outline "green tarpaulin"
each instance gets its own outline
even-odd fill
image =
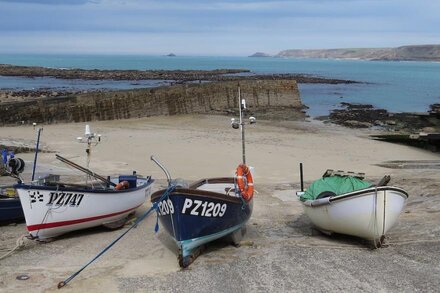
[[[303,201],[316,199],[322,192],[332,192],[338,195],[370,187],[372,184],[368,182],[362,180],[358,178],[347,176],[332,176],[328,177],[324,177],[313,182],[306,191],[304,195],[302,195],[300,199]]]

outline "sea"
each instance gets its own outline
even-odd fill
[[[308,114],[313,117],[327,115],[330,111],[341,107],[341,102],[368,104],[394,112],[424,112],[429,109],[429,105],[440,102],[440,62],[419,62],[411,61],[405,62],[385,61],[347,60],[273,58],[191,56],[178,56],[174,57],[162,56],[90,55],[56,55],[0,54],[0,64],[8,64],[28,66],[38,66],[60,68],[102,69],[173,70],[208,70],[225,68],[232,69],[247,69],[256,74],[290,73],[299,74],[306,74],[328,78],[356,80],[362,83],[356,84],[299,84],[300,92],[303,103],[309,107]],[[0,89],[15,90],[33,90],[37,89],[72,90],[106,89],[113,90],[152,87],[168,83],[166,81],[147,80],[143,81],[123,81],[101,80],[97,81],[83,80],[64,80],[48,77],[36,78],[14,77],[0,77]]]

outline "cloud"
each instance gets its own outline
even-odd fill
[[[77,0],[22,0],[10,1],[0,0],[2,15],[0,19],[0,52],[28,51],[51,52],[69,52],[74,48],[79,53],[86,52],[151,53],[171,51],[180,54],[234,54],[249,54],[259,50],[275,53],[279,50],[293,48],[315,48],[393,46],[415,43],[437,43],[436,38],[440,41],[440,0],[352,0],[295,0],[291,1],[273,0],[221,0],[217,1],[211,0],[101,0],[97,1]]]
[[[0,2],[7,2],[19,4],[21,3],[32,4],[55,5],[83,5],[89,3],[97,3],[100,1],[98,0],[0,0]]]

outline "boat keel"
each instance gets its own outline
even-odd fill
[[[386,246],[384,245],[385,239],[385,235],[382,235],[380,238],[376,239],[373,240],[373,249],[377,249]]]
[[[242,228],[237,230],[230,234],[226,236],[225,237],[224,239],[229,242],[234,246],[236,247],[240,247],[243,237],[246,233],[246,227],[242,227]]]
[[[186,268],[195,261],[196,258],[201,255],[204,250],[206,250],[206,245],[201,245],[193,250],[191,253],[191,254],[184,256],[182,255],[182,251],[180,251],[178,258],[179,266],[183,268]]]

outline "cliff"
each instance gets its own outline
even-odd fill
[[[98,120],[108,120],[132,118],[160,115],[169,115],[199,113],[227,113],[233,111],[237,108],[237,82],[228,81],[197,84],[189,84],[138,90],[87,93],[62,97],[48,97],[18,102],[6,103],[0,103],[0,124],[33,123],[80,122]],[[242,97],[246,99],[249,111],[266,114],[272,109],[276,111],[283,110],[293,113],[300,113],[302,106],[296,81],[290,80],[266,80],[260,81],[250,80],[240,82]]]
[[[280,57],[307,58],[349,59],[381,60],[404,61],[440,61],[440,45],[415,45],[411,46],[405,46],[394,48],[359,48],[337,49],[307,50],[288,50],[282,51],[275,56]]]

